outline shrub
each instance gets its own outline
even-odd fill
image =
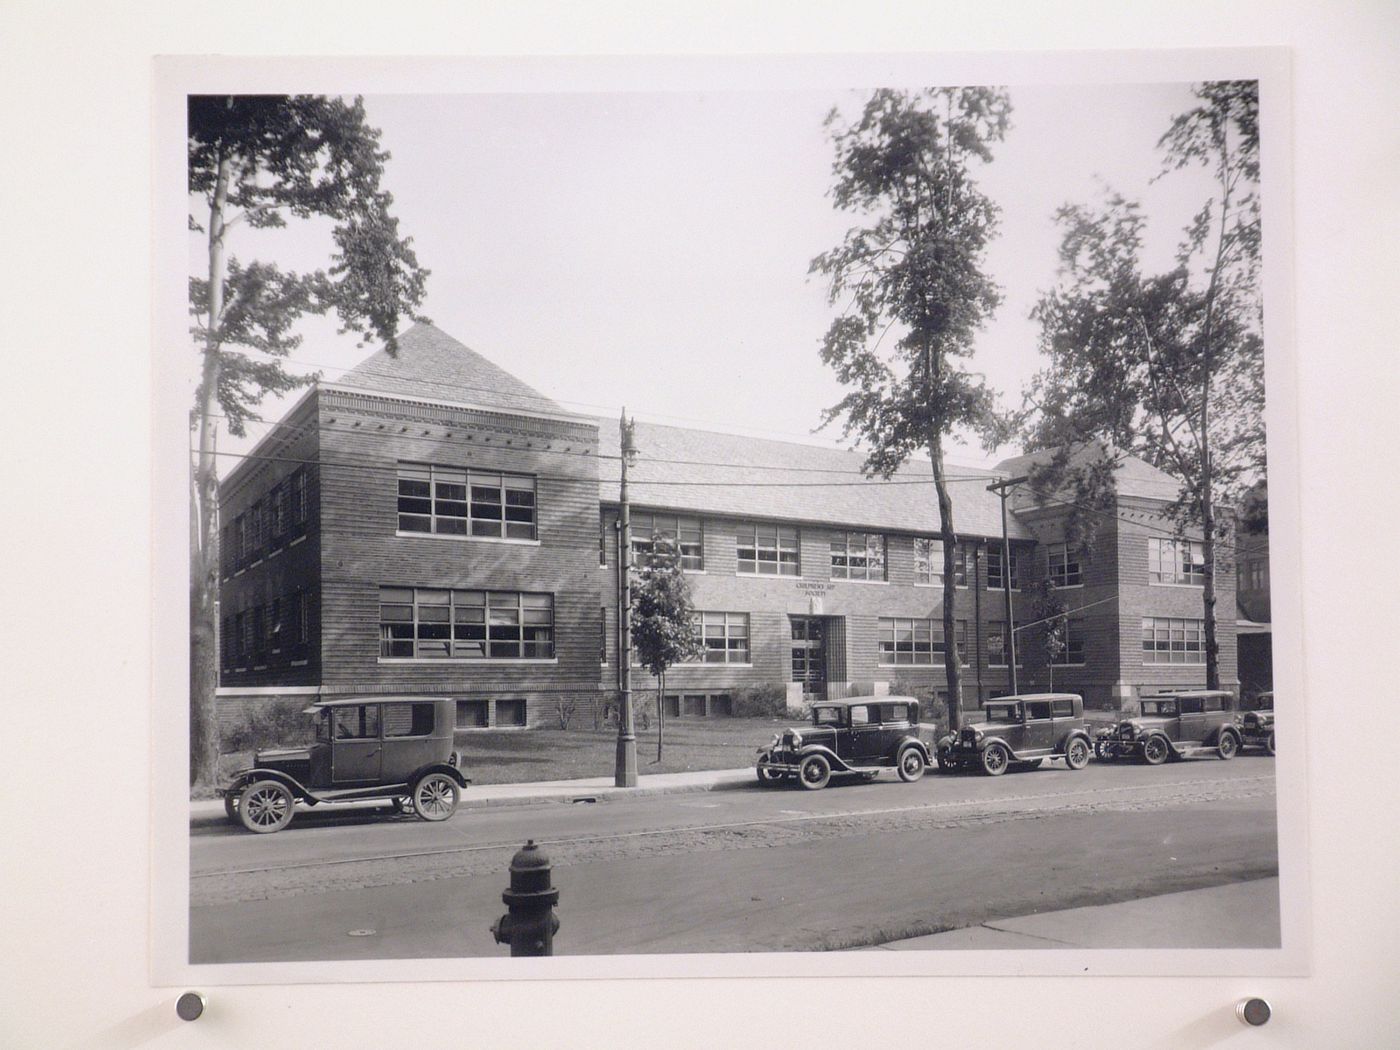
[[[244,707],[235,717],[231,726],[221,734],[221,752],[227,753],[271,747],[300,745],[309,741],[312,732],[310,722],[302,713],[306,705],[305,699],[283,699],[267,700],[254,706]]]
[[[567,730],[572,719],[577,709],[577,699],[570,697],[561,697],[556,700],[556,712],[561,730]]]
[[[779,684],[770,683],[762,685],[742,688],[731,693],[732,713],[734,717],[751,718],[782,718],[787,715],[786,696],[786,688]]]

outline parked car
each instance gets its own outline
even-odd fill
[[[1141,697],[1141,715],[1119,721],[1114,727],[1102,732],[1096,742],[1096,751],[1101,760],[1112,761],[1120,758],[1137,757],[1152,765],[1187,756],[1214,753],[1224,760],[1234,757],[1241,743],[1241,728],[1236,722],[1236,699],[1232,693],[1222,690],[1184,690]]]
[[[927,744],[918,737],[919,707],[917,699],[900,696],[865,696],[812,703],[811,725],[777,732],[768,746],[759,749],[756,766],[759,783],[769,786],[795,778],[804,789],[823,789],[834,776],[850,775],[873,779],[881,770],[894,769],[901,780],[911,782],[921,778],[930,758]]]
[[[959,733],[946,735],[938,742],[936,756],[941,772],[980,768],[987,775],[998,776],[1013,768],[1037,768],[1046,760],[1063,760],[1069,769],[1080,770],[1087,765],[1091,749],[1088,727],[1083,717],[1083,700],[1078,694],[1046,693],[1000,697],[983,703],[983,721],[960,727]]]
[[[469,780],[463,773],[461,757],[453,748],[454,700],[414,697],[338,698],[315,703],[304,712],[314,718],[314,742],[309,747],[256,751],[252,767],[238,771],[221,791],[228,819],[255,833],[275,833],[290,824],[297,802],[309,806],[375,799],[385,799],[396,812],[410,810],[423,820],[440,821],[451,817]]]
[[[1254,709],[1244,713],[1240,720],[1241,732],[1241,747],[1260,747],[1271,756],[1275,755],[1274,693],[1265,691],[1257,696],[1254,703]]]

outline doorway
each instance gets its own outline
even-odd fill
[[[824,617],[806,616],[791,616],[792,682],[801,683],[804,703],[825,699],[827,694],[826,625]]]

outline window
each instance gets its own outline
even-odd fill
[[[287,528],[287,486],[282,483],[273,488],[268,498],[267,510],[268,518],[268,529],[270,541],[275,545],[280,543],[284,536]]]
[[[262,499],[254,502],[249,512],[251,523],[250,531],[252,548],[250,555],[255,559],[261,559],[265,553],[269,544],[268,527],[269,518],[266,512],[266,505]]]
[[[599,630],[600,652],[600,663],[605,666],[608,664],[607,625],[607,606],[600,606]]]
[[[599,525],[599,566],[606,566],[607,562],[608,541],[609,533],[609,523],[606,517],[601,517]]]
[[[225,578],[229,577],[236,568],[236,552],[233,545],[233,528],[231,524],[225,524],[221,527],[219,536],[220,548],[220,559],[221,575]]]
[[[1267,560],[1258,558],[1250,558],[1240,561],[1239,580],[1239,587],[1243,590],[1261,591],[1268,587],[1267,568]]]
[[[1083,665],[1085,661],[1084,636],[1084,620],[1071,619],[1065,622],[1063,637],[1063,647],[1053,660],[1053,664],[1057,666],[1064,666]]]
[[[696,612],[694,621],[703,647],[702,661],[706,663],[733,663],[746,664],[750,662],[749,636],[749,617],[744,613],[710,612]]]
[[[987,632],[988,666],[1007,666],[1005,621],[989,621]],[[1023,649],[1017,649],[1016,662],[1018,668],[1024,666],[1024,654]]]
[[[380,709],[378,705],[357,705],[332,708],[332,735],[336,740],[374,738],[379,737],[379,715]]]
[[[220,622],[219,642],[220,658],[220,668],[229,669],[233,664],[233,653],[232,649],[235,639],[232,633],[232,618],[228,616],[223,616]]]
[[[941,586],[943,582],[943,543],[941,539],[927,538],[915,538],[915,580],[916,584]],[[955,587],[967,587],[968,571],[967,547],[960,544],[955,547],[954,556],[954,571]]]
[[[737,528],[737,569],[739,573],[767,575],[800,576],[799,531],[793,527],[755,523],[740,523]]]
[[[887,707],[883,718],[884,723],[888,724],[902,722],[907,722],[909,719],[909,710],[907,704],[894,704]]]
[[[1145,663],[1166,664],[1204,664],[1204,620],[1198,619],[1155,617],[1144,617],[1142,621],[1142,643]]]
[[[550,659],[554,658],[553,595],[547,594],[470,590],[380,587],[380,658],[473,659]]]
[[[884,535],[848,532],[834,535],[830,545],[831,575],[833,579],[867,580],[882,581],[886,579],[886,543]]]
[[[1051,705],[1050,701],[1026,701],[1025,706],[1026,720],[1048,720],[1051,716]]]
[[[855,705],[850,708],[850,724],[853,726],[870,724],[871,721],[869,708],[865,705]]]
[[[1191,584],[1200,585],[1204,583],[1204,546],[1201,541],[1154,537],[1148,539],[1149,579],[1153,584]]]
[[[496,725],[508,727],[523,727],[527,725],[526,701],[522,699],[498,700],[496,704]]]
[[[987,588],[993,590],[1003,590],[1002,571],[1002,545],[998,543],[987,543]],[[1015,590],[1019,589],[1019,552],[1012,546],[1009,561],[1011,589]]]
[[[398,531],[497,538],[536,539],[535,479],[531,476],[481,472],[422,464],[400,463],[398,469]]]
[[[1052,717],[1057,718],[1062,718],[1073,717],[1074,713],[1074,709],[1073,701],[1068,699],[1059,699],[1051,701],[1051,709]]]
[[[233,545],[235,570],[241,569],[245,567],[251,548],[249,537],[249,525],[246,513],[237,516],[234,523],[234,541]]]
[[[485,728],[489,726],[489,702],[484,700],[458,700],[456,704],[456,712],[455,723],[457,728]]]
[[[434,705],[430,703],[416,703],[412,704],[388,704],[383,707],[383,733],[385,737],[428,736],[432,734],[434,726]]]
[[[305,645],[308,640],[307,605],[305,592],[297,591],[292,594],[286,604],[286,625],[284,629],[284,644],[290,648],[297,648]]]
[[[296,471],[291,477],[291,524],[294,529],[304,526],[308,519],[307,477],[305,467]]]
[[[1054,544],[1047,547],[1047,577],[1054,586],[1059,587],[1076,586],[1082,584],[1082,578],[1079,549],[1063,544]]]
[[[269,638],[267,610],[266,606],[260,605],[253,609],[251,618],[252,658],[255,665],[266,664]]]
[[[881,617],[879,621],[880,642],[879,663],[884,666],[908,665],[919,666],[943,665],[945,661],[946,652],[942,620]],[[958,620],[956,624],[956,638],[961,662],[966,662],[966,621]]]
[[[1228,709],[1226,705],[1224,697],[1214,696],[1202,698],[1203,710],[1207,712],[1220,712]]]
[[[663,536],[669,538],[678,549],[681,569],[703,572],[703,527],[700,519],[639,512],[631,515],[631,542],[636,564],[649,565],[656,538]]]

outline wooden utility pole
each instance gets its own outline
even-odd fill
[[[631,641],[631,572],[632,558],[628,485],[629,462],[636,452],[633,442],[634,425],[628,421],[624,406],[620,422],[620,451],[621,466],[618,571],[619,610],[618,614],[619,708],[615,769],[615,787],[636,787],[638,782],[636,746],[631,685],[632,646]]]
[[[987,486],[988,491],[993,491],[1000,496],[1002,537],[1001,552],[1001,572],[1003,585],[1005,614],[1006,620],[1003,643],[1005,656],[1008,662],[1011,695],[1019,695],[1016,656],[1013,604],[1010,567],[1011,563],[1008,529],[1007,502],[1010,487],[1027,481],[1029,476],[1018,476],[1000,481]]]

